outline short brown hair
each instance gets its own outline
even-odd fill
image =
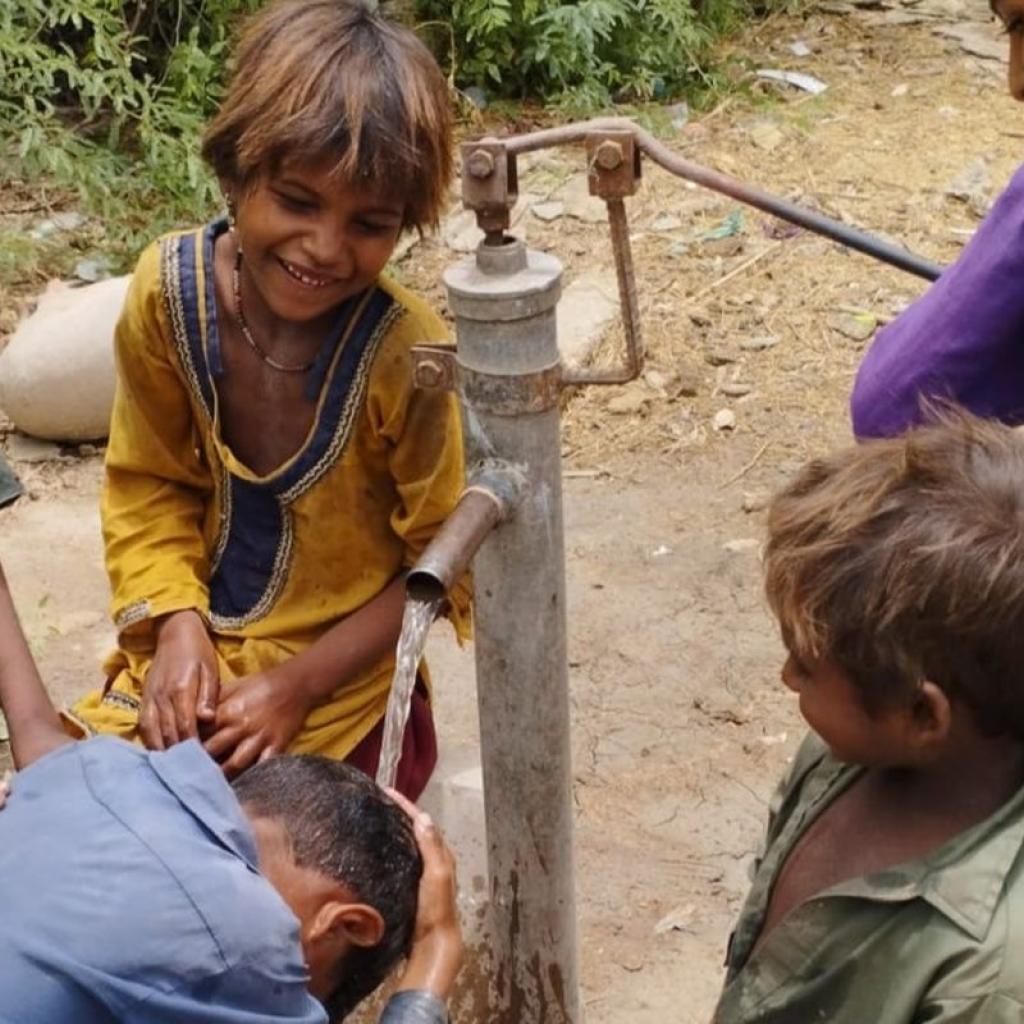
[[[1008,427],[947,409],[936,424],[920,427],[899,438],[869,441],[809,463],[775,499],[769,510],[765,570],[767,595],[788,647],[799,657],[829,658],[852,679],[868,712],[909,700],[923,681],[931,681],[968,707],[983,732],[1024,737],[1024,438]]]
[[[372,184],[405,204],[405,225],[422,228],[438,224],[452,176],[451,123],[446,82],[432,55],[410,30],[379,17],[362,0],[275,0],[248,21],[239,40],[234,71],[223,104],[206,132],[201,153],[221,179],[246,189],[263,173],[274,173],[290,159],[312,160],[334,158],[340,180]]]

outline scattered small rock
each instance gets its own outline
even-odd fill
[[[766,350],[773,347],[778,344],[778,338],[770,335],[766,335],[743,339],[738,346],[745,351],[759,351]]]
[[[86,443],[77,445],[76,451],[79,457],[86,458],[94,457],[101,454],[101,450],[97,445]]]
[[[907,95],[909,88],[908,83],[899,83],[891,91],[890,96],[894,98],[899,98]]]
[[[740,398],[750,394],[753,389],[753,385],[745,382],[734,381],[732,382],[726,382],[720,385],[718,390],[723,394],[729,397]]]
[[[991,177],[989,169],[984,160],[978,159],[961,171],[946,188],[946,195],[952,198],[965,203],[974,215],[981,218],[987,213],[990,205]]]
[[[445,245],[452,250],[459,253],[469,253],[474,252],[482,239],[483,235],[478,225],[475,212],[471,210],[461,210],[446,220],[442,227],[442,238]]]
[[[744,248],[744,241],[741,237],[731,236],[727,237],[709,239],[701,243],[701,249],[706,255],[723,258],[728,258],[740,254]]]
[[[607,402],[607,408],[610,413],[617,415],[628,415],[643,414],[650,405],[651,399],[649,395],[637,390],[630,390],[614,396]]]
[[[736,418],[735,413],[731,410],[726,408],[718,411],[714,416],[712,424],[714,430],[721,432],[728,431],[732,431],[736,425]]]
[[[557,325],[559,349],[566,363],[575,366],[584,365],[590,357],[608,326],[618,318],[620,308],[617,282],[613,272],[586,272],[571,282],[564,290],[557,309]]]
[[[721,347],[716,347],[705,350],[704,357],[705,362],[712,366],[721,366],[731,364],[737,362],[738,358],[738,354],[729,349]]]
[[[778,126],[771,122],[759,122],[750,128],[749,133],[751,140],[758,148],[770,153],[783,143],[785,138],[784,134]]]
[[[663,395],[667,396],[670,392],[674,383],[674,379],[673,375],[654,368],[651,368],[644,371],[643,377],[644,383],[653,390]]]
[[[843,313],[831,315],[828,319],[828,327],[854,342],[861,343],[870,338],[874,333],[877,327],[877,320],[872,314],[857,314]]]
[[[76,279],[90,283],[94,283],[109,278],[112,273],[111,263],[107,257],[101,256],[94,258],[84,259],[75,264],[73,274]]]
[[[768,505],[770,498],[769,493],[762,491],[754,491],[752,492],[744,492],[742,500],[742,509],[745,513],[750,514],[764,510]]]
[[[811,55],[811,49],[803,40],[795,40],[790,44],[789,49],[794,56],[801,57],[806,57]]]
[[[955,40],[962,49],[971,55],[1003,63],[1007,60],[1007,47],[1005,41],[998,39],[988,24],[969,23],[940,24],[932,29],[934,34]]]
[[[694,397],[699,393],[701,382],[701,377],[699,373],[696,369],[688,367],[680,370],[676,386],[675,391],[677,397]]]
[[[760,541],[755,538],[741,538],[726,542],[723,546],[724,550],[730,553],[739,554],[757,551],[760,545]]]
[[[695,909],[694,904],[689,904],[674,909],[664,916],[654,927],[654,934],[659,935],[674,931],[686,932],[691,930],[690,923],[693,917]]]
[[[81,214],[74,211],[64,211],[56,214],[52,217],[39,222],[29,232],[30,238],[39,239],[47,237],[57,232],[64,231],[68,232],[73,231],[85,224],[86,218]]]
[[[577,174],[568,181],[559,192],[559,198],[564,205],[565,215],[587,223],[604,223],[607,219],[607,211],[604,201],[589,193],[589,183],[585,174]]]
[[[59,444],[16,433],[8,434],[6,447],[7,453],[12,460],[25,463],[36,463],[59,460],[61,456]]]
[[[656,232],[669,232],[681,229],[684,225],[682,220],[679,217],[672,214],[663,213],[654,219],[649,226],[650,230]]]
[[[565,216],[565,204],[560,201],[554,200],[535,204],[531,208],[531,212],[539,219],[545,222],[551,222]]]

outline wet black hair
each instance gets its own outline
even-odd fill
[[[371,779],[353,767],[328,758],[309,755],[289,755],[269,759],[249,769],[232,784],[236,797],[253,816],[279,821],[289,836],[295,864],[317,871],[343,885],[355,899],[376,909],[384,919],[385,933],[377,946],[353,949],[338,967],[337,986],[325,1005],[332,1022],[341,1020],[382,982],[402,956],[408,955],[415,921],[422,862],[409,818]]]

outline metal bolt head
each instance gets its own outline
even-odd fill
[[[470,176],[476,179],[487,179],[494,173],[495,165],[493,156],[485,150],[479,149],[471,153],[467,160],[466,168]]]
[[[444,369],[437,361],[430,359],[422,359],[416,364],[415,382],[420,389],[437,389],[443,386],[445,379]]]
[[[618,168],[623,163],[624,157],[622,146],[618,143],[607,139],[599,145],[595,153],[595,161],[600,168],[610,171]]]

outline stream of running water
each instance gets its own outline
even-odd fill
[[[421,661],[429,632],[444,599],[440,597],[421,598],[410,596],[405,604],[401,632],[397,647],[395,670],[386,713],[382,744],[376,780],[380,786],[394,787],[403,745],[403,740],[419,665]]]

